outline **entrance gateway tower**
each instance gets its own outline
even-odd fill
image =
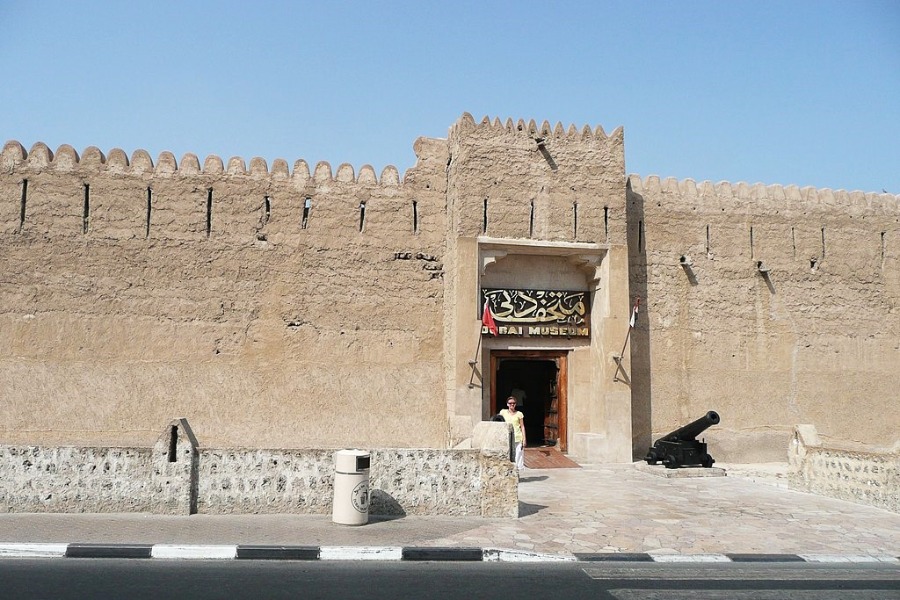
[[[529,444],[554,446],[589,462],[628,462],[632,459],[631,394],[627,380],[613,377],[630,317],[625,202],[626,197],[622,129],[608,135],[601,129],[580,131],[521,123],[483,122],[477,125],[466,115],[451,130],[448,201],[448,253],[446,257],[446,321],[453,333],[445,341],[451,432],[451,445],[465,438],[475,422],[486,419],[503,407],[505,398],[515,391],[524,414]],[[496,335],[481,323],[486,304],[497,323]]]

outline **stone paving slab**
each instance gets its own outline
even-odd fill
[[[635,464],[635,468],[644,473],[659,477],[670,478],[679,478],[716,477],[723,477],[727,475],[725,469],[718,467],[712,467],[708,468],[698,467],[677,468],[669,469],[660,464],[652,465],[643,462]]]
[[[585,466],[581,469],[525,470],[520,481],[521,519],[491,524],[434,541],[443,545],[485,545],[558,554],[613,552],[663,554],[756,554],[855,555],[900,556],[900,514],[784,488],[777,472],[763,468],[743,469],[753,477],[733,476],[701,478],[659,478],[631,465]],[[770,478],[772,485],[760,480]]]

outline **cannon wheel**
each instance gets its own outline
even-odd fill
[[[650,465],[656,465],[659,458],[657,454],[654,450],[650,450],[648,454],[644,460]]]
[[[671,455],[668,455],[664,458],[663,463],[666,468],[671,469],[677,468],[678,465],[675,457]]]
[[[702,459],[701,462],[702,467],[707,468],[713,467],[712,466],[714,462],[715,462],[711,455],[709,454],[705,454]]]

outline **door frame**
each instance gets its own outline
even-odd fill
[[[497,401],[497,373],[501,360],[505,359],[528,360],[551,360],[556,362],[557,368],[558,429],[558,447],[561,452],[567,452],[568,445],[567,428],[568,361],[568,350],[503,350],[491,349],[490,354],[490,403],[492,415],[498,406]]]

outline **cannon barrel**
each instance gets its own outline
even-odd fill
[[[714,411],[709,411],[706,415],[674,431],[659,439],[658,441],[689,441],[694,439],[701,433],[711,426],[720,423],[720,416]]]

